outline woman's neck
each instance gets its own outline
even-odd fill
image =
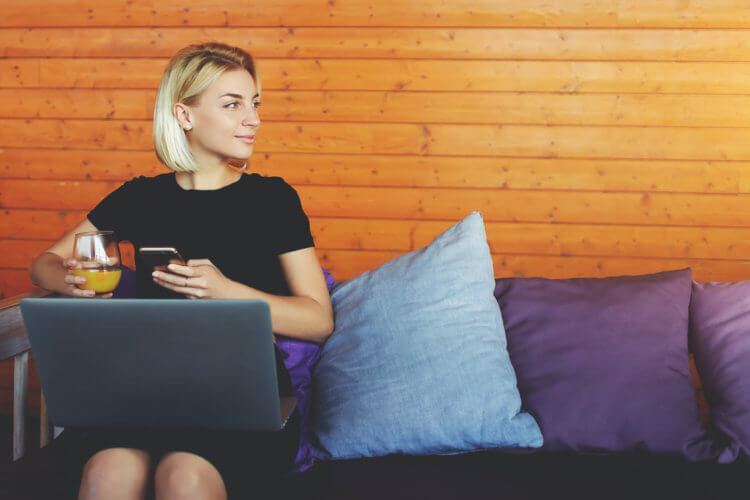
[[[181,188],[185,190],[214,190],[222,188],[239,180],[242,173],[231,169],[225,165],[211,167],[201,167],[198,172],[176,172],[175,177],[176,181]]]

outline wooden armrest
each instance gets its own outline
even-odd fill
[[[13,430],[13,459],[17,460],[24,455],[26,403],[28,388],[28,376],[29,344],[19,305],[22,299],[29,297],[42,297],[54,295],[48,290],[36,289],[27,293],[0,300],[0,361],[14,358],[14,372],[13,383],[14,387]],[[43,447],[48,441],[49,432],[46,414],[46,409],[43,403],[40,418],[40,442]]]
[[[29,297],[43,297],[52,295],[52,292],[40,289],[36,289],[28,293],[23,294],[0,300],[0,361],[6,360],[29,350],[30,348],[22,318],[19,305],[22,299]]]

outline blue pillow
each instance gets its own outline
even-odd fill
[[[492,263],[481,214],[475,212],[439,236],[427,247],[399,257],[348,281],[335,286],[332,293],[336,329],[324,346],[315,374],[311,430],[316,458],[341,459],[399,454],[444,454],[503,447],[540,447],[543,441],[539,427],[530,415],[520,411],[521,402],[514,371],[509,359],[501,314],[493,293],[495,283]]]

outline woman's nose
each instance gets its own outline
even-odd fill
[[[244,117],[242,123],[242,124],[246,126],[257,126],[260,124],[260,120],[259,115],[257,110],[251,107]]]

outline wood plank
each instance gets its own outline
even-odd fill
[[[655,226],[583,225],[485,222],[490,250],[497,254],[605,257],[628,257],[674,259],[750,260],[750,228],[706,228]],[[317,249],[367,250],[390,250],[411,251],[427,245],[439,234],[452,225],[456,221],[433,221],[319,218],[310,220]],[[18,240],[0,239],[0,253],[5,256],[3,265],[7,268],[27,269],[32,260],[53,242],[46,240]]]
[[[12,297],[12,296],[31,291],[34,287],[31,282],[29,276],[28,271],[24,270],[14,269],[0,268],[0,298]]]
[[[192,26],[388,26],[480,26],[497,25],[524,26],[570,25],[617,26],[616,0],[606,0],[593,9],[586,0],[528,0],[523,6],[518,2],[498,2],[491,0],[454,0],[448,3],[434,0],[414,0],[407,2],[373,2],[369,0],[282,0],[272,3],[264,3],[262,8],[249,8],[238,0],[224,1],[219,9],[209,0],[193,1],[188,8],[178,0],[160,0],[158,7],[148,0],[117,0],[94,4],[87,0],[64,1],[60,0],[8,0],[0,26]]]
[[[750,33],[744,30],[626,29],[526,29],[515,27],[511,29],[463,28],[377,28],[332,26],[323,28],[236,28],[232,27],[210,28],[93,28],[72,30],[67,28],[0,29],[0,57],[72,57],[141,58],[170,57],[183,47],[201,40],[221,40],[226,43],[247,48],[256,58],[364,58],[409,59],[561,60],[674,61],[747,61],[750,47]]]
[[[82,150],[63,150],[29,149],[21,148],[0,150],[0,178],[18,178],[68,180],[96,180],[125,181],[141,175],[152,176],[171,171],[160,163],[152,151],[104,151]]]
[[[0,89],[0,100],[3,104],[3,108],[0,112],[1,118],[64,118],[133,119],[150,120],[153,116],[154,101],[156,92],[152,90],[122,89],[117,90],[103,89]]]
[[[745,195],[655,193],[610,193],[567,191],[537,191],[498,189],[462,189],[314,186],[296,186],[306,212],[311,217],[338,217],[342,214],[357,218],[430,219],[459,220],[472,210],[481,210],[488,221],[663,225],[686,226],[723,226],[750,227],[750,198]],[[91,209],[107,194],[120,185],[115,182],[16,180],[0,180],[0,205],[6,209],[18,208],[81,211]],[[18,231],[23,228],[9,224],[4,231]]]
[[[270,122],[264,124],[258,136],[255,152],[287,152],[333,154],[377,154],[454,156],[458,152],[468,156],[542,157],[684,160],[750,160],[750,129],[726,128],[625,127],[511,125],[443,125],[336,123],[303,123]],[[106,150],[152,150],[152,126],[148,121],[23,119],[0,119],[0,147],[23,148],[38,148],[41,136],[50,149],[80,148]]]
[[[286,59],[259,59],[258,65],[265,90],[291,89],[296,90],[382,90],[491,92],[634,93],[723,94],[750,94],[750,64],[726,62],[601,62],[579,61],[487,61],[323,59]],[[0,87],[19,88],[99,88],[156,89],[167,59],[70,59],[56,58],[52,59],[0,59]]]
[[[743,243],[750,230],[745,229],[643,226],[534,224],[485,222],[489,246],[493,253],[515,255],[591,256],[687,259],[748,260],[750,243]],[[317,247],[322,249],[411,251],[427,245],[456,221],[430,221],[355,219],[331,219],[311,219],[311,226]]]
[[[496,277],[523,276],[534,276],[552,278],[587,277],[598,277],[648,273],[688,267],[693,268],[695,280],[703,282],[712,281],[728,281],[750,280],[750,265],[745,261],[686,259],[651,259],[623,257],[619,258],[601,257],[536,255],[532,256],[493,254],[494,268]],[[337,281],[344,281],[360,274],[404,253],[406,251],[321,250],[317,249],[322,265],[332,272]],[[33,288],[28,279],[28,272],[19,270],[0,269],[0,296],[11,296]]]
[[[700,161],[587,160],[583,159],[430,157],[369,155],[331,155],[283,153],[266,153],[253,155],[248,171],[270,176],[280,176],[295,185],[318,185],[408,187],[478,188],[660,192],[725,193],[750,193],[750,162]],[[125,151],[60,150],[0,149],[0,179],[84,180],[124,181],[140,175],[152,176],[168,171],[151,152]]]
[[[2,210],[0,220],[0,238],[15,239],[43,239],[58,238],[82,221],[87,212],[77,211],[27,210]]]
[[[45,26],[348,26],[539,26],[621,27],[630,26],[665,27],[714,27],[737,28],[750,27],[750,17],[732,0],[667,0],[656,3],[646,0],[604,0],[594,3],[587,0],[515,0],[500,2],[493,0],[454,0],[447,2],[436,0],[411,0],[407,2],[374,2],[370,0],[281,0],[250,9],[241,0],[226,0],[219,9],[211,0],[194,0],[188,8],[179,0],[161,0],[157,6],[149,0],[114,0],[94,4],[88,0],[6,0],[0,26],[12,27]]]
[[[494,272],[496,277],[542,277],[560,279],[566,278],[601,277],[652,273],[689,267],[693,268],[693,278],[700,282],[715,281],[729,282],[750,279],[750,264],[746,261],[729,261],[682,259],[653,259],[618,257],[546,256],[536,256],[493,254]],[[357,276],[405,253],[398,251],[337,250],[318,250],[318,255],[322,264],[334,277],[337,282],[342,282]]]
[[[448,94],[444,92],[312,91],[269,91],[264,92],[261,116],[264,121],[281,121],[418,123],[583,125],[745,127],[750,121],[750,95],[711,95],[581,94],[459,92]],[[4,103],[0,118],[120,119],[151,120],[153,113],[155,92],[148,90],[76,89],[0,89],[0,102]]]

